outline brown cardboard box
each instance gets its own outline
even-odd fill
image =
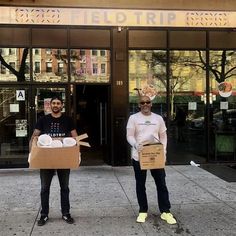
[[[75,169],[79,167],[80,163],[80,145],[90,146],[88,143],[84,142],[80,143],[80,140],[84,138],[88,137],[87,134],[83,134],[83,135],[76,137],[77,145],[72,147],[71,147],[49,148],[37,146],[37,137],[35,137],[32,143],[31,152],[29,158],[29,168],[36,169]]]
[[[164,146],[163,148],[163,145],[159,143],[155,144],[152,144],[143,146],[143,148],[141,152],[139,153],[140,165],[142,170],[153,169],[160,169],[165,167]]]

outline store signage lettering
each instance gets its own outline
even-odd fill
[[[176,14],[172,12],[148,11],[129,11],[125,12],[121,11],[104,11],[106,10],[98,11],[94,11],[88,10],[90,11],[74,11],[72,15],[72,24],[86,24],[95,25],[134,25],[138,26],[143,24],[152,26],[155,25],[163,26],[166,25],[174,25],[176,18]]]
[[[82,25],[99,26],[131,26],[166,27],[213,27],[236,28],[236,12],[230,11],[195,11],[155,10],[146,10],[124,9],[102,9],[80,8],[55,8],[13,7],[0,7],[0,24],[27,24],[50,25],[77,25],[84,26]]]

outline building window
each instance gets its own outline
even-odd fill
[[[40,73],[40,62],[35,62],[34,74],[35,73]]]
[[[59,62],[58,65],[58,73],[60,74],[64,72],[64,66],[63,62]]]
[[[92,50],[92,56],[97,56],[97,50]]]
[[[15,68],[15,62],[10,62],[9,64],[14,70]],[[12,73],[9,69],[9,73],[12,74]]]
[[[29,66],[30,66],[28,61],[27,63],[26,61],[25,66],[25,74],[29,74],[30,73]]]
[[[46,54],[49,55],[51,55],[52,51],[52,50],[47,48],[46,50]]]
[[[81,73],[84,74],[86,74],[86,63],[81,63],[80,65],[81,69]]]
[[[85,83],[83,82],[94,83],[106,83],[110,81],[110,51],[91,48],[92,49],[71,49],[70,52],[70,62],[75,64],[71,64],[70,74],[71,78],[71,81],[80,82]],[[100,54],[104,55],[106,56],[100,56],[102,55]]]
[[[46,72],[48,73],[52,72],[52,63],[50,62],[46,62]]]
[[[80,50],[80,56],[85,56],[85,50]]]
[[[40,49],[34,49],[34,54],[36,55],[40,55]]]
[[[15,48],[9,48],[9,55],[15,55],[16,53],[16,52]]]
[[[6,67],[1,64],[1,74],[6,74]]]
[[[106,64],[102,63],[101,66],[101,74],[105,74],[106,72]]]
[[[98,74],[98,64],[97,63],[93,63],[93,74]]]
[[[106,55],[106,51],[104,50],[100,50],[100,54],[101,56],[105,56]]]

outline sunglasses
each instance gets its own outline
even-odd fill
[[[152,102],[150,101],[141,101],[140,103],[141,105],[150,104]]]

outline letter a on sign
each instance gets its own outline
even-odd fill
[[[19,101],[25,101],[25,90],[16,90],[16,100]]]

